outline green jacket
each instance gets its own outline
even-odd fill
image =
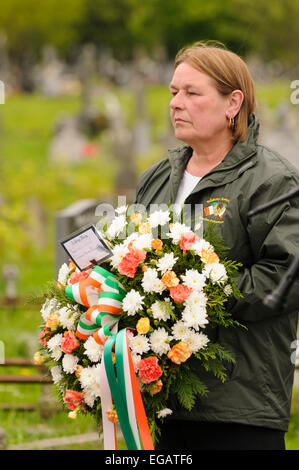
[[[238,285],[244,297],[227,305],[234,317],[246,326],[247,330],[243,328],[213,329],[213,340],[221,343],[234,353],[237,363],[229,368],[227,381],[223,384],[211,374],[199,369],[195,372],[205,381],[210,391],[206,398],[199,399],[191,414],[179,406],[174,398],[170,406],[174,411],[170,418],[217,422],[237,422],[287,431],[288,427],[294,372],[294,365],[291,356],[295,349],[299,303],[299,281],[293,284],[284,309],[272,310],[263,306],[263,300],[278,284],[294,256],[299,256],[299,197],[274,206],[266,211],[249,218],[249,211],[288,192],[299,184],[299,172],[276,152],[257,143],[259,123],[254,114],[249,121],[246,142],[237,142],[221,163],[202,178],[186,200],[186,204],[204,204],[204,220],[215,222],[220,229],[225,242],[229,249],[228,258],[242,262],[243,267],[238,280]],[[150,204],[174,202],[185,167],[192,153],[192,149],[186,145],[169,151],[168,157],[149,168],[139,177],[135,202],[143,204],[149,209]]]

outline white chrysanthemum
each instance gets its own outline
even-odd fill
[[[196,309],[197,308],[205,308],[208,300],[206,294],[203,292],[193,291],[184,302],[184,305],[190,308]]]
[[[171,238],[172,239],[174,244],[180,243],[179,242],[182,235],[182,234],[190,231],[190,227],[189,227],[184,224],[182,224],[177,222],[173,224],[170,229],[170,233],[168,233],[169,238]]]
[[[62,369],[61,366],[58,365],[53,367],[50,370],[53,380],[54,384],[57,384],[63,377],[62,373]]]
[[[60,325],[64,328],[68,330],[70,330],[74,329],[76,320],[80,316],[81,312],[77,306],[71,306],[67,305],[66,307],[62,307],[57,311],[59,318]]]
[[[150,346],[148,338],[144,335],[138,334],[137,335],[130,339],[130,347],[134,355],[135,354],[140,355],[144,354],[150,350]]]
[[[67,264],[65,263],[63,263],[60,268],[58,273],[58,277],[57,279],[59,283],[65,284],[67,283],[67,279],[69,274],[69,268]]]
[[[101,396],[101,390],[100,383],[97,381],[95,381],[90,388],[86,389],[91,393],[97,398]]]
[[[208,278],[210,278],[213,283],[217,283],[221,284],[225,283],[228,278],[225,266],[223,264],[219,263],[208,263],[210,264],[206,264],[203,270],[203,274]]]
[[[119,207],[115,209],[115,211],[118,215],[125,214],[127,210],[128,206],[126,205],[122,205],[124,206],[119,206]]]
[[[153,285],[153,288],[152,292],[158,293],[162,293],[166,288],[165,284],[163,283],[161,279],[157,278]]]
[[[139,354],[132,354],[131,356],[135,371],[136,372],[138,372],[137,364],[139,363],[142,358],[141,357]]]
[[[127,293],[123,300],[122,309],[129,315],[133,315],[136,313],[142,308],[144,296],[142,296],[135,290],[133,289]]]
[[[90,387],[94,384],[95,380],[95,371],[94,367],[86,367],[81,370],[79,378],[79,381],[81,385],[84,389]]]
[[[58,333],[56,334],[50,338],[51,339],[47,342],[47,346],[50,351],[52,351],[58,347],[60,347],[62,339],[63,339],[63,335],[60,333]]]
[[[191,353],[195,353],[201,349],[203,349],[208,344],[209,340],[209,339],[206,335],[202,333],[198,333],[191,331],[190,331],[188,335],[185,337],[185,341],[189,346]]]
[[[169,341],[172,339],[164,328],[159,327],[150,335],[150,339],[149,340],[151,347],[152,351],[159,355],[166,354],[170,349]]]
[[[76,369],[79,361],[79,358],[71,354],[65,354],[62,360],[62,365],[63,369],[65,372],[70,374],[75,372]]]
[[[57,362],[58,361],[59,361],[62,355],[62,351],[59,345],[58,347],[54,348],[51,352],[51,356],[53,360]]]
[[[188,335],[190,331],[186,324],[182,321],[177,321],[172,327],[172,334],[174,338],[175,339],[179,341],[182,340],[183,342]]]
[[[223,290],[224,294],[228,296],[230,296],[233,292],[232,286],[229,284],[225,286]]]
[[[158,210],[150,214],[150,215],[147,220],[149,223],[151,228],[154,228],[160,225],[161,226],[165,225],[166,223],[170,221],[169,211]]]
[[[163,418],[167,416],[172,414],[172,410],[168,408],[165,408],[157,412],[158,419],[159,418]]]
[[[207,241],[204,239],[200,239],[196,241],[195,242],[193,245],[193,249],[198,256],[200,256],[203,249],[207,251],[214,251],[214,247]]]
[[[183,285],[193,289],[195,291],[202,291],[205,285],[206,278],[203,274],[198,271],[194,269],[189,269],[191,270],[186,270],[185,275],[182,275],[181,277],[183,281]]]
[[[100,364],[97,364],[97,365],[83,369],[80,374],[80,379],[79,379],[84,391],[84,395],[88,395],[90,402],[92,397],[95,398],[100,397],[101,390],[100,385]],[[82,374],[83,370],[85,372]]]
[[[157,270],[161,272],[163,274],[167,271],[173,270],[172,269],[176,262],[178,258],[176,257],[174,257],[173,253],[167,253],[161,258],[160,258],[156,266],[157,266]]]
[[[154,319],[162,321],[166,321],[171,318],[171,313],[173,310],[172,304],[168,301],[169,302],[163,301],[156,301],[151,305],[151,309]]]
[[[142,234],[137,237],[136,240],[134,240],[132,244],[133,248],[138,249],[151,249],[151,243],[153,239],[153,238],[152,234],[149,234],[145,233],[147,234]]]
[[[147,271],[144,272],[142,282],[142,287],[144,291],[148,293],[153,292],[156,287],[158,276],[157,270],[153,268],[148,268]]]
[[[108,238],[112,239],[117,237],[124,229],[127,223],[125,215],[120,215],[116,217],[115,217],[112,222],[107,231],[107,234]]]
[[[193,328],[197,331],[200,327],[205,329],[205,325],[209,323],[206,312],[206,308],[194,308],[186,307],[182,313],[182,318],[184,322],[188,328]]]
[[[88,358],[91,362],[99,362],[101,359],[104,346],[97,343],[93,337],[94,336],[90,336],[84,343],[84,346],[85,350],[84,354],[86,354]]]
[[[87,405],[91,408],[94,406],[95,399],[95,395],[93,394],[91,390],[87,389],[85,389],[84,392],[84,400]]]
[[[123,258],[128,252],[129,251],[127,247],[128,246],[123,243],[122,244],[114,246],[112,249],[113,256],[112,254],[111,259],[111,261],[110,262],[114,269],[115,268],[116,269]]]
[[[57,308],[57,300],[54,298],[50,299],[47,299],[44,303],[41,308],[41,312],[43,320],[46,322],[48,317],[49,316],[51,312],[55,311]]]

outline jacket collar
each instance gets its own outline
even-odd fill
[[[257,141],[259,133],[259,119],[253,114],[249,117],[247,135],[245,141],[243,142],[238,141],[227,154],[223,160],[204,177],[204,179],[215,173],[232,169],[238,166],[254,155],[256,153]],[[168,157],[171,168],[170,180],[172,198],[177,194],[178,188],[188,161],[191,157],[193,151],[191,147],[187,145],[182,146],[171,150],[169,150]]]

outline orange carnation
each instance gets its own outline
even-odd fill
[[[161,380],[160,379],[155,382],[152,382],[148,387],[148,389],[150,393],[152,396],[158,393],[162,390],[163,386],[163,384]]]
[[[167,288],[171,288],[178,285],[180,281],[179,280],[174,271],[166,271],[163,275],[161,279],[163,283]]]
[[[59,320],[58,316],[55,312],[51,312],[47,319],[46,324],[46,328],[50,328],[50,330],[55,330],[59,325]]]
[[[186,342],[182,341],[180,341],[180,342],[173,346],[167,355],[170,360],[176,364],[180,364],[185,361],[191,356],[191,352],[189,346]]]
[[[162,248],[163,243],[162,240],[158,239],[153,239],[151,243],[152,248],[156,250],[157,251],[161,250]]]
[[[208,251],[204,249],[202,249],[201,254],[201,259],[205,264],[214,263],[219,263],[220,260],[219,259],[218,255],[213,251]]]

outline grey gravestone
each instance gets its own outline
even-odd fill
[[[6,437],[6,433],[5,429],[1,428],[0,429],[0,450],[5,450],[6,448],[7,441]]]
[[[68,263],[68,256],[59,242],[65,239],[74,232],[89,224],[97,224],[99,218],[96,214],[96,209],[100,204],[104,202],[102,199],[101,201],[94,199],[83,199],[74,203],[68,207],[56,213],[55,217],[56,237],[56,276],[57,276],[59,269],[63,263]],[[112,198],[108,197],[105,199],[105,203],[109,204],[113,204]]]
[[[19,277],[19,270],[17,266],[15,265],[10,264],[8,265],[3,266],[2,274],[4,279],[6,283],[5,290],[5,302],[8,303],[14,303],[16,302],[18,298],[17,289],[17,280]]]

